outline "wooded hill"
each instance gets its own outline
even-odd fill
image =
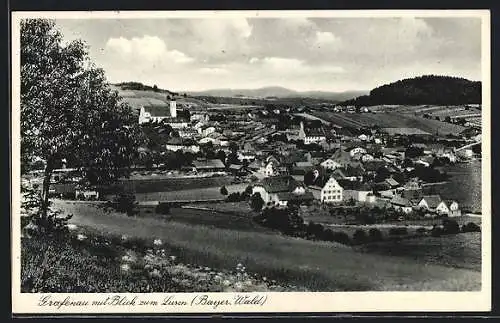
[[[472,81],[462,78],[432,75],[427,75],[420,77],[405,79],[378,87],[370,91],[370,95],[361,96],[351,100],[344,101],[342,105],[368,106],[379,105],[420,105],[424,104],[441,105],[481,104],[481,82],[477,81]]]

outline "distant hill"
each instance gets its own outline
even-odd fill
[[[444,76],[426,75],[419,77],[406,79],[380,86],[370,91],[369,95],[365,95],[342,102],[343,105],[369,106],[386,104],[389,105],[419,105],[423,104],[446,105],[469,104],[481,104],[481,82],[477,81],[472,81],[462,78]]]
[[[178,95],[178,93],[163,89],[159,88],[155,85],[151,86],[142,84],[143,83],[137,82],[123,82],[114,84],[113,83],[114,87],[121,89],[120,90],[126,91],[128,90],[143,91],[150,91],[159,93],[163,93],[171,95]]]
[[[195,92],[191,92],[187,91],[190,95],[199,96],[237,97],[262,98],[301,98],[299,97],[308,98],[306,97],[312,98],[325,99],[339,101],[345,101],[367,93],[367,91],[355,91],[337,92],[315,91],[306,91],[302,92],[291,90],[283,87],[274,86],[270,87],[266,87],[255,89],[217,89]]]

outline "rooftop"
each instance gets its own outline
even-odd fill
[[[195,160],[193,161],[193,165],[198,169],[202,169],[221,168],[225,168],[225,166],[220,159],[210,159],[206,160]]]
[[[287,175],[286,176],[282,176],[268,177],[264,178],[261,182],[257,184],[263,186],[265,190],[269,193],[288,192],[293,191],[296,187],[301,185],[291,176]]]
[[[422,199],[426,199],[425,200],[427,204],[430,208],[435,208],[440,204],[442,200],[440,196],[441,195],[425,195],[427,196],[423,196]]]

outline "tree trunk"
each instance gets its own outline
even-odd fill
[[[44,173],[44,175],[42,187],[42,196],[41,215],[43,219],[47,219],[47,214],[49,203],[49,193],[50,183],[52,175],[53,169],[53,164],[51,159],[48,159],[46,167]]]

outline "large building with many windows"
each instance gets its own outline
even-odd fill
[[[315,198],[323,203],[338,203],[343,201],[343,189],[334,177],[330,177],[322,187],[317,185],[308,186]]]

